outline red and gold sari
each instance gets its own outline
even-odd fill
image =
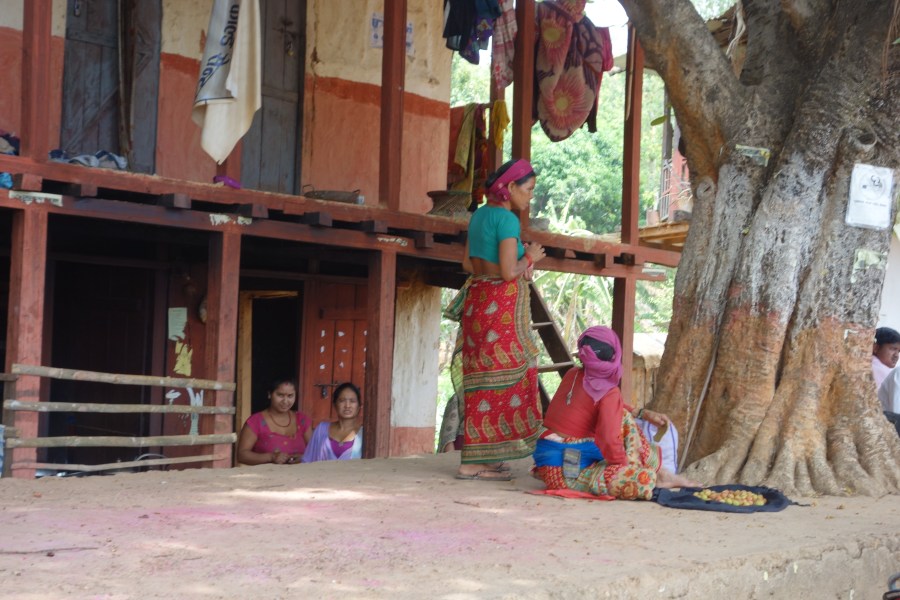
[[[472,276],[445,311],[445,316],[461,323],[452,365],[454,385],[463,398],[465,407],[461,427],[464,437],[461,463],[487,463],[522,458],[532,454],[541,422],[536,363],[538,351],[531,334],[530,295],[527,281],[520,277],[508,282],[497,276]]]

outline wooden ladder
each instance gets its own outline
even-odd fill
[[[546,304],[533,282],[529,282],[530,294],[530,303],[532,319],[532,329],[538,332],[540,338],[553,364],[538,365],[538,373],[557,371],[561,377],[575,364],[562,335]],[[543,412],[547,411],[551,398],[539,379],[539,389]]]

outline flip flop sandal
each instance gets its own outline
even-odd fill
[[[471,475],[467,475],[458,473],[455,476],[456,479],[465,480],[488,481],[510,481],[513,479],[511,474],[493,470],[484,470]]]
[[[506,463],[502,461],[499,465],[494,471],[507,473],[511,471],[511,467]]]

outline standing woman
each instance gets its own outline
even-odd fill
[[[523,245],[520,239],[520,221],[511,209],[527,210],[534,191],[536,174],[527,160],[511,160],[486,179],[488,202],[473,213],[470,221],[463,268],[472,275],[445,312],[445,316],[461,323],[451,369],[455,387],[464,399],[464,416],[460,425],[464,439],[457,479],[508,481],[511,477],[503,462],[532,455],[541,421],[536,364],[537,349],[531,336],[530,291],[528,285],[535,264],[546,256],[540,244]]]
[[[278,379],[273,382],[268,393],[270,404],[268,408],[251,416],[242,428],[238,442],[238,462],[248,465],[254,465],[270,463],[279,464],[294,464],[300,462],[311,436],[310,419],[300,411],[291,410],[296,401],[296,386],[292,379]]]
[[[331,422],[326,421],[321,423],[316,427],[302,460],[303,463],[330,460],[339,460],[360,459],[362,455],[361,398],[359,389],[352,382],[346,382],[338,385],[333,394],[333,406],[338,420]]]

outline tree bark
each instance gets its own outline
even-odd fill
[[[900,491],[900,440],[881,412],[869,368],[885,265],[867,266],[857,258],[865,252],[886,256],[891,232],[845,225],[850,176],[855,164],[864,163],[893,168],[895,183],[900,165],[900,46],[884,46],[897,37],[896,0],[784,0],[777,2],[743,0],[748,34],[747,58],[740,76],[734,76],[721,51],[709,56],[707,39],[712,39],[698,15],[680,0],[621,0],[639,34],[648,61],[663,77],[685,137],[695,199],[692,224],[676,279],[673,320],[658,377],[654,409],[669,413],[681,431],[691,477],[707,482],[776,486],[791,494],[882,494]],[[757,160],[737,146],[767,149],[769,161]]]

